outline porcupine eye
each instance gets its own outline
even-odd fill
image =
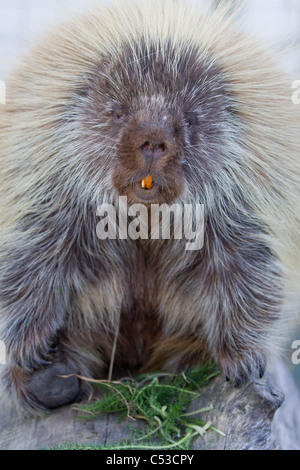
[[[113,112],[113,117],[115,121],[115,122],[120,123],[124,120],[125,114],[123,110],[119,109]]]
[[[187,113],[185,117],[186,128],[189,129],[191,129],[195,125],[197,120],[196,115],[195,115],[192,113]]]

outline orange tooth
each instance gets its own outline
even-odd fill
[[[153,179],[152,175],[148,175],[147,180],[146,178],[147,187],[146,185],[147,189],[152,189],[152,185]]]
[[[152,189],[152,183],[153,179],[152,175],[148,175],[148,176],[142,179],[141,185],[143,189]]]

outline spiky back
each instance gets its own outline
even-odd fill
[[[297,271],[299,262],[299,222],[300,204],[299,189],[300,145],[299,141],[300,111],[291,101],[291,84],[272,57],[252,38],[244,34],[227,8],[219,8],[213,12],[200,10],[196,3],[182,0],[116,0],[111,6],[103,5],[58,27],[47,35],[21,62],[7,83],[7,104],[1,108],[0,121],[1,195],[1,225],[4,241],[17,228],[24,214],[32,212],[37,205],[44,215],[61,209],[72,199],[84,212],[88,200],[113,200],[114,195],[110,185],[110,168],[104,165],[101,186],[86,173],[81,156],[85,150],[78,117],[79,94],[95,71],[95,65],[105,57],[118,60],[124,44],[132,48],[132,55],[138,57],[139,44],[143,43],[149,55],[155,48],[164,56],[166,70],[171,67],[192,49],[197,51],[195,61],[202,61],[207,58],[221,70],[226,92],[234,104],[233,127],[236,131],[230,133],[225,145],[226,163],[215,175],[212,183],[201,189],[201,197],[213,213],[215,201],[222,201],[224,194],[228,203],[242,206],[246,200],[255,213],[269,228],[274,240],[274,249],[283,263]],[[142,84],[142,68],[140,62],[135,69]],[[168,53],[170,46],[173,52],[171,65]],[[118,81],[113,85],[118,95]]]

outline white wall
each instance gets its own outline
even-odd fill
[[[285,64],[290,73],[293,73],[296,79],[296,75],[300,76],[300,0],[249,0],[247,9],[246,10],[248,27],[250,31],[254,33],[264,41],[269,43],[279,41],[288,47],[288,52],[285,59]]]
[[[87,4],[98,0],[4,0],[0,0],[0,80],[4,78],[22,53],[39,34],[52,23],[67,17],[70,11],[84,9]],[[289,37],[296,41],[300,42],[300,0],[249,0],[247,10],[247,27],[254,32],[264,40],[273,39],[285,40]],[[289,58],[291,63],[287,64],[290,70],[300,69],[300,58],[292,54]]]
[[[85,9],[89,3],[97,2],[97,0],[0,0],[0,79],[5,79],[6,75],[17,61],[21,54],[29,48],[31,43],[38,39],[42,32],[51,27],[51,25],[68,17],[73,12]]]

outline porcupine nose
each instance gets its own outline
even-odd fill
[[[139,148],[147,163],[157,161],[168,153],[168,148],[166,142],[155,142],[150,140],[146,140]]]

